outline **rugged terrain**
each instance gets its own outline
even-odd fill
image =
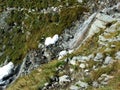
[[[30,2],[26,0],[20,0],[14,1],[10,0],[0,1],[1,8],[0,6],[0,60],[1,66],[0,71],[4,73],[0,74],[0,85],[2,89],[13,90],[75,90],[120,90],[120,85],[119,87],[120,82],[119,77],[120,61],[120,5],[119,0],[83,0],[61,0],[55,1],[51,0],[47,1],[41,0],[35,0]],[[2,71],[6,69],[6,73]]]

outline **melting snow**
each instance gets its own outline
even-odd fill
[[[8,64],[2,67],[0,67],[0,81],[4,78],[2,77],[9,76],[7,75],[11,74],[12,69],[14,68],[14,64],[11,62],[8,63]]]
[[[51,37],[47,37],[45,41],[45,45],[48,46],[52,44],[54,44],[58,41],[59,37],[56,33],[51,39]]]

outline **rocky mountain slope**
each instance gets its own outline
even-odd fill
[[[0,35],[1,39],[0,49],[1,47],[0,58],[1,66],[0,70],[2,73],[5,69],[7,71],[1,74],[0,75],[0,85],[1,89],[5,89],[7,87],[8,90],[70,90],[119,90],[119,77],[120,61],[119,63],[120,55],[120,9],[120,5],[119,0],[108,0],[104,1],[90,0],[70,0],[46,1],[42,0],[40,1],[36,0],[32,2],[26,4],[26,0],[24,1],[15,1],[13,2],[9,0],[1,2],[0,15]]]

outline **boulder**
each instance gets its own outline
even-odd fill
[[[59,78],[59,84],[61,84],[61,85],[65,83],[66,82],[70,82],[70,77],[68,75],[64,75],[60,77]]]
[[[102,53],[97,53],[94,59],[94,61],[100,61],[104,58],[103,57]]]
[[[107,64],[105,65],[112,63],[112,57],[108,56],[105,58],[104,64]]]

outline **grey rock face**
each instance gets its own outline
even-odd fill
[[[99,86],[98,82],[96,81],[95,80],[92,84],[93,87],[98,88]]]
[[[118,61],[120,58],[120,51],[119,51],[115,54],[115,57]]]
[[[104,64],[108,64],[112,63],[112,59],[113,60],[111,57],[107,56],[105,59]]]
[[[97,53],[94,59],[94,61],[102,61],[103,57],[102,53]]]

